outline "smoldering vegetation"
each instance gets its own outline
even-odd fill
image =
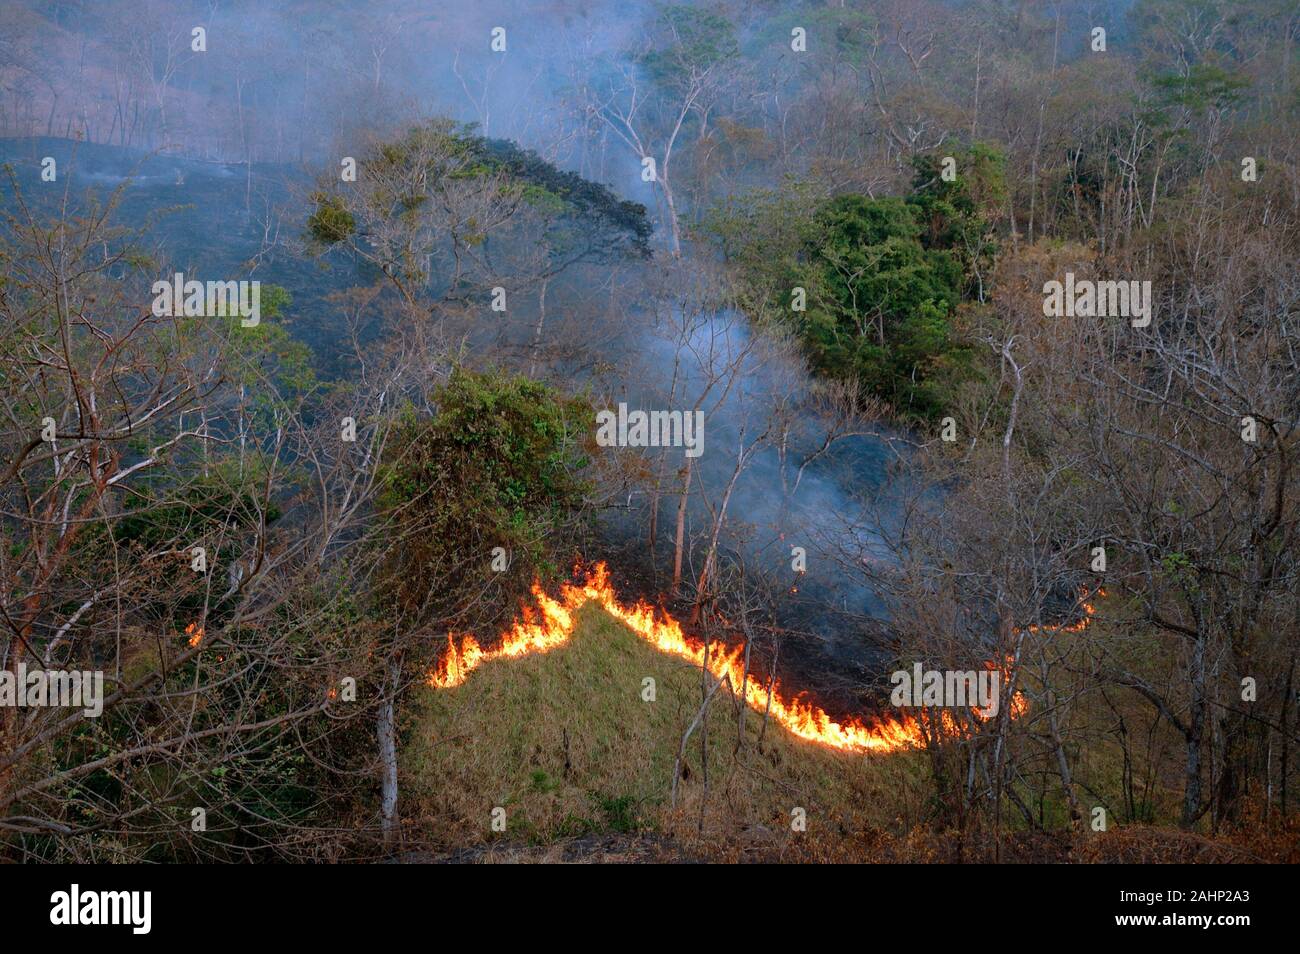
[[[104,668],[117,692],[102,721],[73,722],[57,712],[0,713],[0,852],[40,859],[360,858],[423,850],[475,854],[499,833],[476,830],[452,845],[448,798],[468,820],[492,791],[519,791],[527,819],[507,839],[560,839],[595,799],[579,833],[655,829],[656,849],[688,831],[742,855],[789,822],[776,810],[791,789],[850,834],[809,845],[807,858],[843,857],[915,831],[999,846],[1006,830],[1080,847],[1097,806],[1125,825],[1177,826],[1279,858],[1293,839],[1297,544],[1295,254],[1300,233],[1294,4],[1116,0],[1098,3],[497,0],[444,3],[19,2],[0,11],[0,296],[4,466],[1,662]],[[582,717],[476,721],[425,685],[455,639],[473,633],[488,646],[517,623],[546,625],[531,587],[555,593],[577,563],[607,562],[620,598],[653,602],[700,640],[745,650],[745,681],[785,686],[830,719],[882,718],[915,734],[890,766],[843,757],[830,729],[807,756],[705,669],[664,675],[677,708],[624,740],[651,768],[606,763],[601,720],[631,720],[639,659],[627,645],[575,657],[608,680]],[[1003,673],[1002,717],[921,717],[889,706],[890,672],[911,665]],[[268,306],[262,329],[150,312],[151,283],[176,272],[201,280],[261,281]],[[1151,327],[1117,316],[1047,317],[1041,289],[1063,275],[1152,283]],[[616,408],[700,416],[702,447],[601,445],[596,415]],[[472,724],[530,741],[526,768],[456,747]],[[492,693],[550,691],[573,703],[575,688],[534,660],[519,684],[494,676]],[[219,820],[210,833],[185,828],[194,803]],[[870,790],[880,812],[848,810]]]

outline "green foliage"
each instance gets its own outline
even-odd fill
[[[174,475],[161,473],[153,479],[144,478],[134,483],[132,494],[124,497],[124,510],[114,521],[90,525],[78,545],[78,556],[87,566],[100,567],[108,572],[127,555],[126,560],[174,550],[179,556],[175,560],[157,562],[152,572],[161,584],[156,604],[161,614],[173,616],[177,631],[206,607],[213,608],[216,602],[202,587],[194,588],[196,577],[189,565],[189,548],[198,545],[206,546],[209,566],[224,568],[241,555],[241,545],[263,525],[273,524],[282,515],[278,506],[260,500],[267,473],[255,458],[242,464],[232,459],[211,461],[205,466],[198,460],[185,461],[189,468],[187,480],[177,481]]]
[[[548,241],[555,246],[576,246],[580,241],[570,233],[576,229],[586,236],[585,242],[604,259],[628,253],[643,257],[650,255],[648,241],[653,231],[643,204],[620,199],[606,186],[586,180],[576,173],[559,169],[530,150],[525,150],[512,141],[472,137],[465,140],[483,169],[506,172],[520,189],[522,197],[536,208],[552,217],[553,222]]]
[[[474,126],[436,118],[407,131],[401,139],[383,144],[362,160],[359,173],[375,185],[370,192],[342,193],[321,190],[313,194],[314,210],[307,223],[308,235],[319,245],[330,247],[386,222],[417,230],[422,227],[433,197],[445,195],[453,185],[483,186],[488,197],[507,210],[525,204],[537,215],[538,233],[534,238],[568,263],[579,260],[609,261],[624,255],[648,256],[652,227],[643,204],[623,200],[604,186],[560,168],[512,142],[476,136]],[[480,246],[491,237],[472,217],[462,223],[461,242]]]
[[[810,183],[790,178],[778,189],[757,189],[743,196],[729,196],[706,212],[701,223],[700,231],[717,242],[726,261],[742,273],[748,289],[757,292],[760,299],[775,297],[779,294],[778,284],[785,282],[791,265],[815,237],[815,222],[812,213],[823,200]]]
[[[877,15],[869,10],[846,6],[823,5],[814,7],[800,7],[776,14],[763,23],[762,39],[779,47],[783,56],[790,50],[791,30],[796,27],[803,27],[819,48],[825,47],[833,53],[834,60],[858,67],[866,67],[871,51],[871,37],[879,22]]]
[[[591,797],[600,810],[609,829],[621,833],[635,832],[640,826],[636,800],[632,795],[611,796],[598,792],[593,792]]]
[[[245,327],[236,319],[233,323],[230,344],[230,379],[244,388],[247,412],[251,415],[250,423],[261,423],[273,428],[277,426],[276,415],[282,411],[283,402],[293,400],[300,401],[318,387],[311,347],[294,336],[283,321],[277,321],[292,304],[292,298],[286,289],[275,285],[262,285],[260,302],[261,320],[256,326]]]
[[[316,208],[307,220],[307,227],[310,234],[316,241],[324,245],[331,245],[344,241],[356,231],[356,221],[353,215],[345,206],[341,197],[318,192],[312,195]]]
[[[556,790],[560,784],[557,780],[551,778],[546,771],[538,769],[533,771],[531,778],[531,791],[545,794]]]
[[[537,576],[550,576],[557,568],[553,552],[559,536],[580,509],[589,487],[583,473],[588,461],[579,439],[589,433],[593,413],[589,402],[560,395],[551,388],[525,377],[457,368],[436,395],[438,411],[431,419],[406,411],[392,433],[380,471],[380,510],[393,524],[404,543],[393,552],[387,576],[390,592],[401,610],[418,614],[422,608],[454,602],[461,588],[480,585],[493,547],[502,546],[510,555],[508,579],[525,588]],[[461,569],[467,552],[483,555],[472,567]],[[440,577],[439,594],[429,594],[429,579]]]
[[[962,266],[964,291],[971,297],[982,296],[987,275],[991,272],[998,250],[993,224],[1006,204],[1005,157],[996,149],[977,143],[964,150],[954,150],[950,156],[955,160],[956,179],[946,182],[941,175],[944,157],[935,153],[913,156],[914,175],[907,203],[915,209],[922,228],[921,240],[926,249],[950,250]]]
[[[949,404],[955,387],[970,374],[971,351],[952,334],[951,318],[963,299],[982,297],[998,251],[993,222],[1007,200],[1003,155],[980,144],[952,153],[958,167],[955,182],[943,181],[941,155],[916,156],[912,190],[906,199],[849,194],[820,200],[808,185],[789,181],[781,190],[761,190],[716,206],[704,220],[704,231],[712,235],[740,280],[742,305],[752,314],[773,316],[797,330],[813,368],[822,375],[856,380],[865,394],[887,401],[901,419],[932,420]],[[806,311],[794,311],[791,294],[796,287],[806,289]]]
[[[258,482],[266,477],[255,461],[246,461],[242,472],[236,460],[213,463],[205,473],[200,469],[185,486],[170,488],[170,499],[157,502],[137,496],[132,498],[132,505],[114,525],[114,537],[118,544],[139,547],[151,551],[180,539],[201,537],[209,531],[225,526],[231,531],[240,528],[256,528],[262,515],[257,499]],[[273,522],[280,514],[273,504],[265,513],[267,523]]]
[[[926,249],[921,240],[922,230],[912,206],[897,198],[874,199],[849,194],[827,202],[816,218],[818,239],[805,251],[805,262],[796,272],[796,283],[808,288],[809,300],[799,328],[816,370],[834,377],[857,377],[871,393],[891,403],[900,415],[925,419],[936,415],[944,403],[947,372],[955,349],[949,340],[948,317],[960,297],[961,273],[957,259],[945,249]]]
[[[1240,102],[1242,91],[1250,87],[1250,82],[1240,75],[1210,63],[1198,63],[1188,68],[1186,75],[1179,73],[1167,73],[1154,76],[1150,83],[1156,91],[1162,104],[1182,107],[1199,116],[1208,109],[1222,110]]]
[[[687,5],[673,5],[663,7],[655,24],[656,43],[638,57],[639,64],[653,82],[666,89],[677,89],[687,86],[695,76],[738,55],[739,50],[733,26],[725,17]]]

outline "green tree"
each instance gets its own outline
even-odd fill
[[[948,181],[943,175],[945,156],[926,154],[913,157],[914,176],[907,201],[916,211],[922,228],[921,241],[925,248],[951,251],[962,267],[964,293],[981,301],[985,299],[987,278],[993,267],[998,249],[994,223],[1007,198],[1004,156],[996,149],[977,143],[964,150],[956,150],[952,153],[954,177]]]
[[[803,249],[790,285],[806,287],[809,296],[805,313],[791,312],[815,369],[828,376],[858,379],[864,391],[888,401],[902,418],[929,419],[942,409],[949,384],[964,360],[964,349],[952,341],[948,319],[961,297],[962,271],[957,257],[947,249],[926,248],[916,209],[902,199],[847,195],[828,201],[815,218],[814,238]]]
[[[394,530],[384,578],[388,595],[407,618],[442,622],[463,612],[488,585],[502,584],[515,595],[522,595],[536,578],[556,575],[567,536],[579,526],[589,484],[584,474],[588,459],[581,439],[591,431],[592,409],[586,400],[563,396],[548,386],[523,377],[457,368],[435,395],[437,412],[430,418],[407,409],[393,429],[380,470],[379,511]],[[509,556],[508,570],[497,574],[491,567],[492,549],[501,546]],[[512,599],[484,609],[481,615],[512,614],[516,605]]]

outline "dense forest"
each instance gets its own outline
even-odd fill
[[[15,0],[0,10],[0,859],[13,861],[726,860],[839,861],[1300,861],[1300,76],[1296,0],[485,0],[479,3]]]

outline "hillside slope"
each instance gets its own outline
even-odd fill
[[[682,736],[698,712],[702,695],[700,669],[660,653],[595,606],[583,608],[573,639],[547,654],[490,662],[472,673],[464,684],[450,689],[421,688],[407,712],[402,770],[404,811],[410,831],[435,846],[505,842],[537,845],[595,833],[654,834],[690,838],[701,833],[755,849],[796,851],[895,821],[883,814],[919,792],[925,764],[919,754],[855,757],[796,739],[752,710],[745,715],[745,745],[738,749],[739,711],[724,689],[714,697],[707,722],[707,782],[699,730],[686,745],[676,811],[671,806],[672,774]],[[493,808],[505,809],[505,832],[491,831]],[[806,814],[806,831],[793,831],[794,809]],[[654,701],[643,701],[644,679],[654,679]]]
[[[756,860],[885,862],[978,861],[1098,862],[1281,861],[1295,858],[1296,832],[1289,826],[1264,838],[1228,834],[1217,839],[1145,825],[1112,826],[1108,832],[1028,831],[1009,816],[999,832],[970,830],[965,833],[932,829],[928,758],[924,752],[855,756],[797,739],[751,710],[745,716],[744,745],[737,747],[739,711],[724,689],[714,698],[707,723],[707,782],[698,730],[686,746],[675,809],[672,805],[672,774],[683,733],[698,713],[701,697],[700,670],[677,658],[660,653],[594,604],[581,608],[573,638],[545,654],[487,662],[454,688],[419,687],[405,712],[401,764],[405,858],[479,862]],[[493,831],[494,809],[504,809],[504,831]],[[647,677],[654,680],[654,702],[641,698]],[[804,809],[805,831],[794,830],[794,811]]]

